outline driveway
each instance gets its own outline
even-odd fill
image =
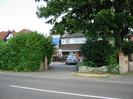
[[[48,71],[44,72],[41,72],[46,76],[51,77],[56,78],[54,77],[63,78],[69,78],[76,72],[76,68],[75,65],[66,65],[65,63],[61,62],[54,62],[50,64],[50,69]]]
[[[71,73],[76,71],[76,66],[74,65],[66,65],[65,63],[61,62],[54,62],[50,64],[51,70],[50,68],[49,72],[57,73],[61,73],[59,72],[64,73],[66,74]]]
[[[14,75],[23,76],[36,77],[45,78],[60,79],[73,78],[73,74],[76,72],[76,68],[75,65],[66,65],[65,63],[61,62],[52,62],[50,65],[50,69],[48,71],[38,72],[2,72],[1,70],[0,74],[5,74],[9,75],[7,74]]]

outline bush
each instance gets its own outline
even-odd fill
[[[125,55],[129,55],[133,53],[133,41],[125,41],[124,43],[123,41],[122,47],[122,51],[123,51]]]
[[[51,61],[51,59],[53,52],[53,47],[50,38],[44,38],[43,35],[39,34],[35,32],[32,32],[28,33],[21,33],[17,35],[1,46],[0,52],[1,50],[0,57],[1,55],[0,62],[0,67],[1,69],[17,71],[37,71],[39,69],[41,61],[43,61],[45,56],[49,57],[48,58],[48,63],[52,62]]]
[[[87,40],[87,42],[83,45],[81,46],[81,50],[85,58],[84,63],[85,65],[95,67],[105,66],[109,64],[108,63],[107,60],[112,53],[113,52],[113,48],[109,43],[107,40]]]
[[[114,50],[112,54],[111,54],[107,60],[108,66],[107,64],[108,72],[113,73],[118,73],[119,71],[118,58],[118,51],[116,51]]]

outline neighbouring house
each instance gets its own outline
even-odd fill
[[[19,33],[25,33],[32,32],[32,31],[27,29],[23,29],[18,32],[16,32],[13,30],[14,31],[7,30],[9,31],[4,31],[0,32],[0,40],[6,41],[12,37]]]
[[[4,31],[0,32],[0,40],[2,40],[6,41],[15,35],[17,33],[14,31]]]
[[[31,30],[27,29],[23,29],[18,32],[19,33],[26,33],[33,32]]]
[[[78,58],[80,58],[82,54],[81,55],[80,46],[85,43],[86,39],[85,35],[84,35],[81,33],[75,33],[73,34],[64,34],[61,39],[61,44],[59,52],[61,56],[62,57],[66,58],[67,56],[71,54],[75,54]]]

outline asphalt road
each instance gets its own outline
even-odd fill
[[[93,79],[85,79],[69,77],[64,78],[65,74],[67,76],[65,73],[69,73],[74,71],[72,66],[70,71],[68,67],[65,68],[64,71],[66,70],[66,72],[62,73],[60,70],[64,70],[63,69],[63,68],[56,72],[53,69],[54,73],[53,73],[51,69],[51,73],[50,72],[44,73],[8,73],[0,72],[0,99],[133,99],[133,82],[126,82],[126,81],[122,83],[117,81],[112,80],[114,81],[103,79],[97,79],[99,80]],[[53,76],[51,75],[52,72]],[[54,74],[55,73],[55,77]]]

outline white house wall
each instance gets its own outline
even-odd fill
[[[9,38],[13,37],[13,34],[10,33],[8,36],[7,38],[6,36],[6,40],[11,39]]]
[[[64,38],[63,40],[62,38],[61,44],[81,44],[85,43],[86,39],[87,38]]]

